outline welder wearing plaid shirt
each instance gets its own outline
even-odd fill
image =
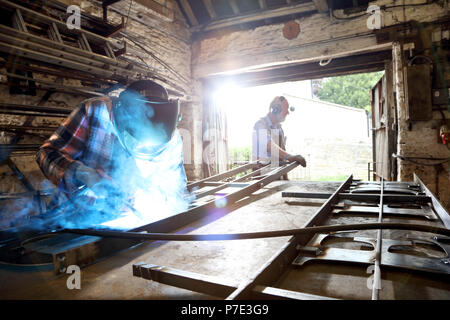
[[[134,182],[129,178],[137,173],[136,159],[150,162],[159,161],[158,166],[164,166],[186,182],[186,176],[184,171],[181,138],[175,127],[180,119],[178,101],[169,101],[167,91],[161,86],[150,80],[141,80],[131,84],[120,94],[119,98],[103,97],[98,97],[86,100],[81,103],[42,146],[36,155],[37,162],[45,176],[69,197],[81,187],[85,186],[91,188],[103,181],[109,181],[116,185],[120,185],[122,190],[128,190],[127,185]],[[170,148],[170,163],[159,158]]]

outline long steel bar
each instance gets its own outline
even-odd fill
[[[223,183],[217,186],[212,189],[199,193],[196,194],[196,199],[198,199],[205,196],[213,194],[219,191],[227,188],[230,187],[237,182],[246,180],[247,179],[253,176],[259,172],[264,168],[265,168],[270,165],[269,164],[255,171],[245,175],[242,177],[232,180],[233,181]],[[275,170],[279,169],[277,168],[278,169],[273,169]],[[203,182],[206,183],[208,182]]]
[[[105,56],[70,46],[63,43],[39,37],[4,25],[0,25],[1,34],[8,34],[15,37],[28,40],[67,52],[75,53],[81,57],[85,57],[106,63],[109,65],[119,67],[126,74],[132,69],[143,74],[145,76],[150,76],[151,74],[148,68],[140,66],[133,61],[127,61],[115,59]],[[109,41],[108,39],[85,30],[69,30],[63,22],[14,4],[8,1],[0,0],[0,3],[5,5],[7,7],[20,8],[20,10],[26,12],[28,17],[32,18],[32,22],[38,22],[43,23],[49,26],[54,25],[62,30],[65,30],[75,35],[79,35],[84,34],[88,41],[92,41],[102,46]]]
[[[180,270],[174,268],[149,264],[142,262],[133,265],[133,276],[172,286],[206,294],[216,297],[225,298],[238,288],[239,284],[222,278],[209,276]],[[286,290],[271,287],[261,286],[254,287],[254,294],[261,299],[285,299],[308,300],[335,300],[331,298]]]
[[[242,182],[234,183],[236,182],[231,182],[227,184],[230,187],[244,187],[249,185],[249,183]],[[212,182],[205,182],[203,183],[203,187],[211,187],[219,186],[223,184],[222,182],[216,182],[210,181]]]
[[[382,231],[380,228],[377,233],[376,246],[375,256],[374,269],[374,280],[372,290],[372,300],[379,300],[379,291],[381,288],[381,272],[380,267],[381,263],[382,241]],[[384,183],[384,179],[381,177],[380,186],[381,187],[380,194],[379,215],[378,219],[378,223],[382,223],[383,215],[383,210],[384,206],[383,203]]]
[[[82,63],[72,60],[66,58],[70,55],[66,54],[62,55],[66,57],[60,57],[38,51],[33,50],[24,48],[20,46],[14,45],[1,41],[0,44],[0,51],[4,52],[10,55],[18,56],[24,58],[29,58],[35,60],[53,64],[54,66],[62,65],[68,68],[92,74],[106,78],[116,79],[122,79],[125,77],[119,72],[112,72],[104,68],[97,67],[92,65]]]
[[[52,46],[40,44],[4,34],[0,34],[0,41],[2,41],[3,45],[0,49],[5,53],[18,55],[24,58],[30,58],[52,64],[57,66],[62,65],[83,72],[89,72],[89,74],[95,74],[100,75],[106,78],[119,77],[133,77],[136,75],[136,71],[128,69],[86,57],[77,53],[72,53],[65,51],[56,49]],[[108,65],[108,69],[104,67]]]
[[[55,48],[55,52],[59,51],[72,53],[77,55],[83,57],[96,61],[109,65],[118,67],[125,70],[133,70],[133,65],[128,62],[112,59],[106,56],[101,55],[93,52],[86,51],[76,47],[63,43],[57,42],[52,40],[28,33],[0,24],[0,32],[14,37],[20,39],[26,40],[34,43]]]
[[[325,233],[362,230],[377,230],[386,229],[409,230],[434,233],[435,234],[450,235],[450,230],[445,228],[418,224],[404,223],[364,223],[360,224],[331,225],[307,227],[296,229],[257,232],[243,233],[209,234],[184,234],[162,233],[153,232],[149,233],[145,233],[128,231],[116,231],[88,229],[64,229],[54,233],[67,233],[123,239],[151,240],[174,241],[211,241],[234,240],[252,239],[278,237],[302,235],[312,235],[318,233]]]
[[[241,286],[227,298],[228,300],[239,299],[246,299],[250,298],[252,289],[255,285],[272,283],[277,280],[280,276],[292,262],[298,252],[296,248],[298,244],[306,245],[313,235],[292,236],[287,243],[249,280]],[[313,226],[322,223],[332,210],[334,205],[339,201],[339,194],[345,190],[350,186],[353,176],[351,175],[342,184],[328,200],[321,207],[318,211],[305,225],[305,227]]]
[[[94,66],[100,68],[104,67],[105,63],[77,55],[78,54],[63,51],[50,47],[23,39],[19,38],[15,35],[0,34],[0,41],[23,48],[39,52],[51,56],[63,58],[71,61],[75,61],[84,64],[88,66]],[[119,68],[115,66],[111,66],[110,69],[111,73],[119,70]],[[123,69],[127,74],[130,70]]]
[[[193,188],[202,186],[203,183],[209,181],[217,181],[234,176],[234,175],[247,171],[247,170],[255,168],[258,164],[257,162],[253,162],[246,164],[222,173],[217,174],[213,176],[194,182],[191,183],[187,185],[188,190],[192,190]]]

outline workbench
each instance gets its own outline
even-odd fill
[[[140,262],[172,268],[218,278],[237,283],[242,283],[249,279],[285,244],[289,237],[246,240],[216,241],[156,241],[146,242],[118,253],[81,269],[81,289],[68,289],[66,284],[69,274],[55,275],[51,266],[33,271],[25,270],[18,267],[2,265],[0,269],[0,299],[191,299],[200,300],[217,298],[133,276],[133,265]],[[281,192],[311,192],[334,193],[342,182],[274,181],[250,196],[242,199],[227,209],[218,209],[206,217],[176,231],[181,234],[188,233],[198,234],[251,232],[301,228],[317,211],[325,200],[321,199],[289,199],[281,197]],[[371,291],[366,284],[370,275],[365,266],[333,265],[331,274],[330,264],[305,264],[302,272],[297,268],[291,268],[281,277],[275,287],[307,293],[345,299],[370,299]],[[408,295],[414,299],[449,299],[450,286],[448,281],[440,281],[439,277],[428,277],[417,284],[417,275],[412,282],[410,272],[394,272],[388,276],[396,281],[383,279],[382,299],[402,299]]]

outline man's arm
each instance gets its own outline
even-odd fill
[[[81,103],[63,122],[55,132],[51,136],[40,148],[36,155],[36,160],[44,175],[57,186],[62,182],[64,183],[64,188],[70,190],[76,187],[70,180],[67,174],[70,168],[77,166],[82,164],[74,159],[80,156],[86,147],[86,140],[88,136],[88,123],[85,104]]]
[[[272,154],[273,154],[277,152],[280,160],[286,160],[290,162],[298,161],[301,166],[306,167],[306,161],[303,156],[299,155],[292,155],[287,152],[275,143],[273,140],[269,140],[267,144],[268,151]]]

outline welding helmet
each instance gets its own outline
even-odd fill
[[[120,142],[125,149],[133,156],[142,160],[149,160],[161,153],[165,148],[173,135],[180,118],[179,100],[169,100],[167,90],[160,85],[150,80],[139,80],[131,84],[121,93],[112,110],[112,120]]]

